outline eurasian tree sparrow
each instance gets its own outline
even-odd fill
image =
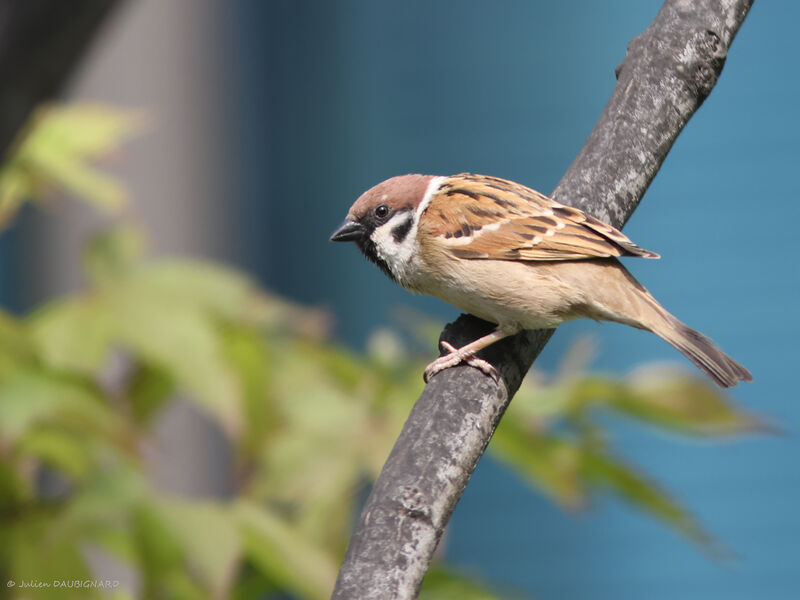
[[[653,332],[675,347],[723,388],[753,379],[744,367],[718,349],[710,339],[679,321],[664,309],[618,261],[622,255],[657,259],[659,255],[641,248],[616,229],[575,208],[563,205],[533,190],[505,179],[464,173],[448,177],[411,174],[390,178],[365,192],[351,207],[345,220],[331,237],[331,241],[354,241],[363,253],[392,279],[410,291],[432,295],[497,326],[493,332],[458,349],[443,343],[449,353],[429,364],[424,373],[425,381],[442,370],[466,361],[497,378],[494,368],[474,356],[482,348],[524,329],[555,328],[563,322],[582,317],[617,322]]]

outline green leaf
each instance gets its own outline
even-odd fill
[[[133,528],[135,509],[146,495],[147,487],[144,474],[140,472],[141,466],[133,461],[120,460],[120,456],[101,452],[97,444],[91,444],[93,453],[98,457],[99,468],[92,470],[92,477],[88,477],[78,486],[74,486],[69,497],[62,500],[62,509],[49,520],[51,533],[56,536],[71,537],[76,545],[98,547],[108,552],[112,556],[133,567],[138,560],[136,549],[136,538]]]
[[[85,165],[80,158],[72,157],[69,149],[55,148],[41,146],[34,157],[28,157],[39,172],[46,175],[47,180],[58,187],[62,188],[81,199],[100,209],[116,212],[127,202],[127,193],[123,185],[114,178],[99,172]]]
[[[421,587],[419,600],[495,600],[500,597],[490,591],[488,587],[471,577],[442,568],[434,566],[426,574]],[[522,598],[522,594],[515,594],[511,596],[504,594],[505,598],[513,597]]]
[[[247,458],[254,458],[261,446],[266,442],[273,431],[283,423],[272,384],[274,376],[274,368],[270,360],[269,344],[263,336],[249,328],[241,326],[230,326],[223,329],[224,356],[240,385],[244,404],[246,433],[241,450]]]
[[[139,424],[148,424],[166,405],[175,390],[174,380],[165,369],[139,360],[134,366],[134,370],[128,380],[127,385],[123,393],[129,406],[134,420]]]
[[[711,554],[721,554],[720,546],[712,536],[704,530],[697,520],[674,499],[656,484],[638,473],[634,468],[598,449],[563,438],[528,430],[518,421],[505,420],[499,427],[489,448],[493,454],[508,464],[527,480],[566,508],[578,508],[586,503],[588,486],[603,488],[618,495],[687,537]]]
[[[625,381],[617,381],[606,378],[590,377],[574,382],[574,399],[572,403],[601,405],[647,423],[679,433],[696,436],[717,436],[769,431],[769,427],[755,416],[740,410],[729,400],[725,393],[710,384],[680,372],[651,369],[639,371]]]
[[[8,354],[16,356],[20,360],[29,360],[33,358],[35,350],[24,324],[5,311],[0,308],[0,354]]]
[[[150,288],[136,281],[120,283],[109,290],[111,306],[114,312],[116,334],[121,344],[148,363],[163,369],[174,381],[177,387],[188,394],[189,399],[195,402],[216,420],[229,437],[237,438],[243,430],[243,418],[240,391],[232,371],[225,361],[221,334],[215,323],[196,306],[151,294]]]
[[[115,318],[106,299],[96,294],[89,294],[52,302],[32,315],[29,322],[30,332],[42,360],[53,369],[74,371],[85,376],[93,376],[100,372],[109,354],[113,339],[115,326]]]
[[[57,187],[73,194],[85,201],[105,210],[116,211],[125,202],[127,195],[123,186],[113,177],[106,175],[90,166],[91,161],[108,154],[114,150],[125,140],[142,129],[143,115],[100,105],[83,104],[64,107],[46,107],[38,110],[26,126],[13,154],[0,171],[0,227],[6,225],[25,201],[42,196],[47,188]]]
[[[95,283],[109,282],[129,274],[133,268],[140,264],[144,253],[144,236],[138,228],[133,226],[118,226],[90,238],[85,247],[83,255],[84,265],[91,281]]]
[[[225,358],[221,326],[203,304],[203,295],[184,292],[167,293],[138,271],[85,296],[56,302],[34,315],[31,322],[32,333],[45,361],[54,368],[73,370],[90,377],[100,373],[114,344],[126,349],[150,368],[160,370],[162,376],[158,382],[162,389],[169,380],[216,420],[230,437],[236,437],[241,433],[243,425],[241,396],[238,383]]]
[[[288,522],[280,518],[265,507],[256,505],[245,500],[240,500],[233,506],[244,542],[246,555],[256,566],[283,588],[304,597],[314,599],[327,599],[332,591],[337,571],[337,562],[323,550],[309,542]]]
[[[62,379],[46,376],[42,373],[28,372],[15,375],[4,380],[0,385],[0,438],[7,443],[13,443],[24,435],[33,426],[40,423],[56,424],[87,433],[100,434],[108,439],[124,441],[125,427],[119,417],[112,411],[95,395],[83,386]]]
[[[136,541],[143,598],[170,598],[192,600],[207,599],[210,595],[209,590],[204,590],[199,579],[189,574],[185,548],[169,528],[157,506],[149,502],[145,502],[136,507],[132,515],[134,537]]]
[[[235,518],[226,507],[210,502],[197,502],[163,498],[153,502],[152,506],[163,527],[177,544],[188,565],[189,571],[211,592],[211,597],[225,597],[233,582],[241,551],[240,536]]]
[[[250,280],[234,270],[217,265],[197,261],[166,259],[147,265],[136,273],[136,285],[153,295],[165,298],[177,303],[190,304],[215,316],[233,320],[244,317],[257,301],[254,287]]]
[[[722,557],[728,554],[728,550],[722,545],[682,506],[656,483],[646,478],[629,465],[616,458],[586,450],[583,455],[582,476],[595,485],[603,487],[614,492],[634,505],[650,514],[687,537],[711,555]]]
[[[82,479],[87,476],[94,461],[91,452],[93,448],[83,439],[71,433],[51,427],[45,427],[26,433],[17,445],[16,450],[20,454],[35,458],[74,479]]]
[[[260,571],[254,568],[250,565],[246,564],[241,572],[236,585],[232,592],[230,600],[257,600],[264,599],[268,600],[281,598],[281,594],[288,593],[276,586],[275,582],[271,580]]]
[[[35,346],[24,324],[0,309],[0,382],[4,378],[10,376],[19,371],[29,369],[37,360]]]
[[[51,105],[39,109],[34,117],[35,123],[26,143],[32,146],[56,146],[69,153],[87,158],[98,158],[115,150],[121,142],[142,131],[145,125],[146,115],[140,111],[126,110],[102,104],[86,102],[69,105]]]
[[[283,434],[275,438],[267,447],[258,469],[253,475],[252,487],[249,491],[251,496],[279,502],[284,505],[292,507],[292,515],[299,532],[312,542],[331,548],[339,548],[347,533],[357,498],[355,493],[363,482],[364,472],[358,447],[349,441],[346,434],[341,437],[327,436],[311,436],[301,430],[288,428]]]
[[[17,587],[24,581],[51,583],[49,587],[29,588],[18,598],[48,600],[75,599],[75,589],[64,586],[53,587],[52,581],[83,581],[92,577],[81,554],[78,540],[73,536],[74,532],[53,532],[51,528],[51,520],[48,513],[41,512],[34,515],[26,515],[13,520],[4,532],[3,539],[3,555],[4,573],[3,590],[7,591],[7,581],[14,581]],[[92,589],[82,590],[81,598],[96,598],[101,597],[100,593]]]
[[[506,419],[499,426],[489,447],[491,453],[508,464],[526,479],[564,507],[574,509],[581,507],[587,499],[581,478],[582,461],[583,457],[581,448],[569,440],[549,435],[537,435],[526,430],[519,421]]]
[[[0,169],[0,230],[4,229],[17,213],[19,209],[35,192],[36,186],[30,175],[23,170],[10,165]]]
[[[0,462],[0,514],[10,514],[24,503],[30,503],[35,497],[35,485],[31,477],[23,477],[24,471],[7,459]]]

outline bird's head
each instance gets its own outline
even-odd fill
[[[374,186],[359,197],[349,210],[346,218],[330,237],[331,241],[354,241],[366,257],[377,265],[391,278],[402,283],[403,276],[416,251],[417,224],[436,186],[434,176],[412,174],[393,177]]]

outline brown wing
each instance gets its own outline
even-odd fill
[[[426,230],[454,255],[460,258],[533,261],[550,261],[584,259],[602,257],[636,256],[648,258],[658,258],[657,254],[641,248],[616,229],[577,209],[560,204],[529,188],[503,179],[471,174],[460,174],[448,178],[439,189],[427,208],[425,213],[432,217],[424,219]]]

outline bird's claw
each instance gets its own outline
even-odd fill
[[[461,351],[445,341],[441,341],[440,344],[448,353],[432,362],[426,367],[423,376],[426,385],[431,377],[446,369],[456,366],[462,362],[470,366],[478,369],[490,377],[496,382],[499,381],[499,375],[495,367],[488,362],[471,354],[462,354]]]

